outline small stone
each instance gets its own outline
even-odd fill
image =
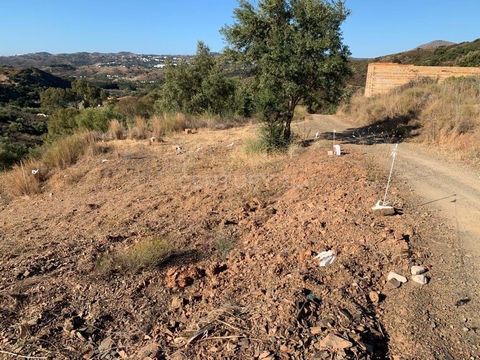
[[[391,287],[395,288],[399,288],[401,286],[401,282],[394,278],[393,278],[389,280],[388,283]]]
[[[312,335],[317,335],[321,333],[322,332],[321,327],[312,327],[311,326],[310,331]]]
[[[118,356],[119,354],[120,358],[124,359],[128,358],[128,354],[123,350],[119,350],[121,351],[118,351]]]
[[[380,299],[379,293],[375,291],[370,291],[369,293],[369,297],[372,302],[372,303],[377,304],[379,303]]]
[[[102,354],[110,351],[112,347],[113,343],[113,341],[111,337],[107,337],[101,342],[98,348],[99,353],[101,353]]]
[[[401,283],[405,283],[407,282],[407,278],[392,271],[387,275],[387,281],[390,281],[391,279],[395,279],[399,281]]]
[[[270,352],[268,351],[263,351],[259,356],[259,358],[260,360],[268,358],[270,356]]]
[[[411,269],[411,274],[414,275],[419,275],[423,274],[428,270],[425,267],[421,266],[412,266]]]
[[[347,340],[346,340],[339,336],[334,334],[329,334],[318,343],[319,347],[323,349],[328,348],[336,350],[345,349],[347,349],[353,346],[353,343]]]
[[[146,345],[139,349],[134,358],[142,359],[147,358],[156,358],[159,352],[160,348],[158,344],[159,343],[153,342],[151,343]]]
[[[428,278],[423,274],[419,275],[413,275],[411,280],[422,285],[424,285],[428,283]]]
[[[464,327],[461,329],[465,332],[468,332],[470,329],[468,327]]]
[[[183,306],[184,302],[182,298],[180,297],[173,297],[172,301],[171,302],[171,307],[176,310],[176,309],[180,309]]]

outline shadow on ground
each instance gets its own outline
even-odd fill
[[[333,140],[334,134],[336,140],[343,143],[367,145],[380,144],[397,143],[405,141],[406,139],[415,137],[418,133],[416,130],[420,129],[420,124],[411,123],[416,116],[416,114],[410,114],[406,116],[385,119],[366,126],[355,128],[350,128],[340,132],[333,133],[333,131],[319,134],[318,138],[329,140]]]

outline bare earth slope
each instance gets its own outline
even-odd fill
[[[378,219],[369,210],[382,192],[384,173],[373,166],[361,148],[350,144],[341,158],[328,158],[329,141],[316,141],[308,148],[277,156],[246,155],[243,149],[246,138],[253,136],[254,127],[176,136],[157,144],[124,141],[109,143],[110,153],[85,159],[51,179],[42,195],[12,200],[2,195],[0,203],[0,357],[11,358],[12,354],[59,359],[104,358],[163,359],[477,359],[479,345],[476,289],[455,265],[462,252],[454,232],[407,196],[403,184],[393,186],[391,198],[404,214]],[[157,267],[138,272],[103,272],[98,259],[152,237],[165,239],[175,248],[175,255]],[[427,265],[431,282],[424,286],[411,282],[394,289],[385,280],[389,270],[408,276],[412,264]],[[331,266],[320,267],[314,255],[331,248],[338,256]],[[184,151],[177,156],[174,145],[181,144]]]

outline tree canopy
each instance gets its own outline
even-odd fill
[[[225,27],[222,31],[229,45],[228,51],[235,59],[247,63],[253,70],[256,82],[256,103],[265,125],[267,139],[274,148],[287,144],[291,138],[291,124],[296,106],[302,101],[310,101],[313,92],[333,102],[339,101],[346,78],[352,73],[348,65],[349,49],[343,43],[341,25],[349,13],[342,1],[312,0],[259,0],[257,6],[246,0],[239,0],[239,6],[234,13],[235,21],[233,25]]]

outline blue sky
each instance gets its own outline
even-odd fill
[[[121,51],[161,54],[188,54],[194,52],[197,40],[204,40],[214,51],[219,51],[225,46],[218,30],[224,25],[232,22],[232,12],[237,4],[236,0],[0,0],[0,56],[31,52],[46,51],[54,53],[84,51],[114,52]],[[344,25],[344,38],[355,57],[372,57],[402,51],[432,40],[443,39],[458,42],[479,38],[478,14],[480,14],[480,0],[347,0],[347,5],[353,12]]]

